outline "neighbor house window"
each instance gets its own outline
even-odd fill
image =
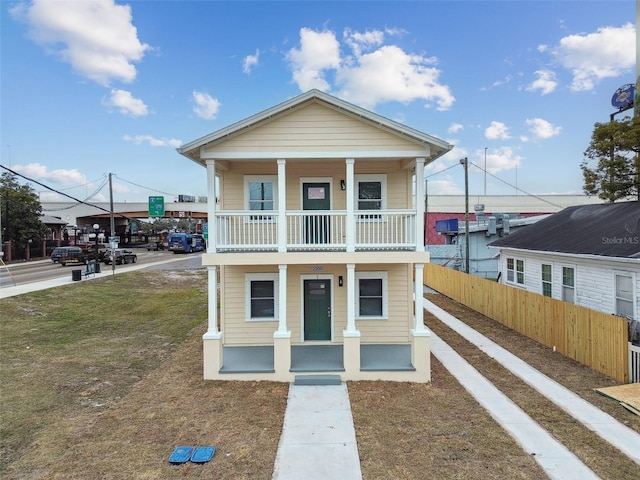
[[[387,318],[387,272],[356,272],[356,278],[357,316],[361,319],[380,319]]]
[[[355,177],[356,189],[356,210],[363,211],[382,210],[386,208],[386,175],[359,175]],[[378,219],[382,217],[378,214],[372,214],[364,215],[360,214],[357,218],[363,220]]]
[[[575,303],[575,267],[568,267],[564,266],[566,267],[562,267],[562,300],[569,303]]]
[[[248,274],[245,279],[246,311],[246,318],[250,321],[272,321],[277,320],[278,316],[277,300],[278,290],[277,274],[266,273],[262,274]]]
[[[616,315],[624,316],[633,319],[635,316],[633,306],[634,305],[633,298],[633,279],[631,273],[615,273],[615,289],[616,311]]]
[[[552,297],[552,265],[548,264],[542,264],[542,279],[541,277],[542,285],[542,294],[548,297]]]
[[[273,176],[247,176],[245,179],[245,203],[248,210],[255,211],[272,211],[276,208],[277,190],[277,177]],[[271,215],[252,215],[250,220],[270,220],[274,217]]]
[[[510,257],[507,257],[507,283],[513,283],[519,285],[525,285],[524,274],[524,260]]]

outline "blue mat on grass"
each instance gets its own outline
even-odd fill
[[[177,446],[169,457],[169,463],[176,464],[181,464],[185,463],[189,461],[195,449],[191,446]]]
[[[215,448],[210,446],[201,446],[197,447],[191,456],[190,461],[194,463],[205,463],[211,460],[215,453]]]

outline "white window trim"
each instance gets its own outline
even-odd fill
[[[554,271],[553,263],[546,263],[542,262],[540,265],[540,269],[541,293],[544,297],[544,287],[545,283],[549,284],[551,290],[551,294],[549,298],[553,298],[553,273],[554,275],[553,269]],[[549,281],[545,282],[543,278],[543,268],[546,264],[547,265],[551,268],[551,273],[550,271],[551,276]]]
[[[244,209],[250,212],[254,211],[250,209],[250,191],[249,184],[252,182],[259,182],[264,183],[268,182],[272,183],[273,193],[273,200],[274,208],[271,210],[256,210],[255,212],[270,212],[268,213],[256,213],[256,215],[268,216],[270,218],[264,219],[251,219],[250,216],[246,218],[246,222],[252,223],[253,222],[261,222],[276,223],[276,215],[278,211],[278,179],[277,175],[244,175]]]
[[[629,271],[618,270],[614,270],[613,287],[613,305],[616,316],[617,314],[617,305],[618,295],[616,285],[616,276],[626,276],[631,278],[631,288],[632,298],[631,298],[633,318],[635,320],[640,320],[637,318],[635,318],[637,314],[636,309],[637,302],[635,284],[636,286],[636,276],[635,272]],[[628,299],[624,299],[625,301],[629,301]]]
[[[577,287],[578,283],[578,274],[577,269],[575,264],[560,264],[560,300],[565,301],[564,296],[564,289],[567,288],[573,288],[573,304],[578,305]],[[564,268],[569,268],[573,270],[573,277],[574,283],[573,287],[570,287],[564,284]]]
[[[388,320],[388,273],[383,271],[355,271],[355,303],[356,301],[355,310],[356,320]],[[382,316],[359,316],[360,308],[360,301],[359,280],[361,279],[382,279]]]
[[[370,210],[362,211],[358,209],[359,196],[358,195],[358,187],[360,182],[372,182],[379,181],[381,184],[381,206],[380,210],[383,211],[387,208],[387,174],[359,174],[354,176],[354,201],[355,209],[358,214],[356,218],[357,222],[378,222],[384,220],[382,215],[380,213],[378,218],[362,218],[361,215],[365,215],[369,212],[375,212],[375,210]],[[372,215],[376,215],[376,213],[371,213]],[[367,213],[360,213],[365,212]]]
[[[520,287],[525,287],[526,283],[526,263],[524,258],[512,256],[505,256],[505,282],[508,284]],[[523,280],[521,284],[517,279],[518,277],[517,262],[520,261],[523,263],[523,270],[522,272]],[[511,258],[514,263],[514,267],[513,271],[514,275],[514,279],[509,281],[509,273],[508,262]]]
[[[247,322],[269,322],[278,321],[279,319],[278,289],[279,287],[278,283],[279,273],[250,273],[245,275],[245,318]],[[274,282],[274,317],[251,317],[251,281],[263,281],[265,280],[270,280]]]

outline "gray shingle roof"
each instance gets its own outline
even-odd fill
[[[490,246],[538,251],[596,255],[614,257],[640,258],[640,202],[620,202],[620,203],[577,206],[569,207],[534,224],[520,229],[511,235],[503,237],[491,243]]]

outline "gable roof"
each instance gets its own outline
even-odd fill
[[[443,155],[452,149],[452,145],[442,140],[342,100],[319,90],[313,89],[270,108],[177,148],[177,152],[204,166],[205,162],[201,157],[202,150],[208,146],[231,138],[274,120],[275,119],[313,103],[321,104],[333,110],[405,139],[415,144],[423,145],[429,154],[426,162],[430,162]]]
[[[566,208],[530,226],[520,229],[516,232],[493,242],[488,246],[495,247],[548,252],[555,252],[582,255],[593,255],[609,257],[640,258],[640,202],[622,202],[616,203],[576,206]]]

